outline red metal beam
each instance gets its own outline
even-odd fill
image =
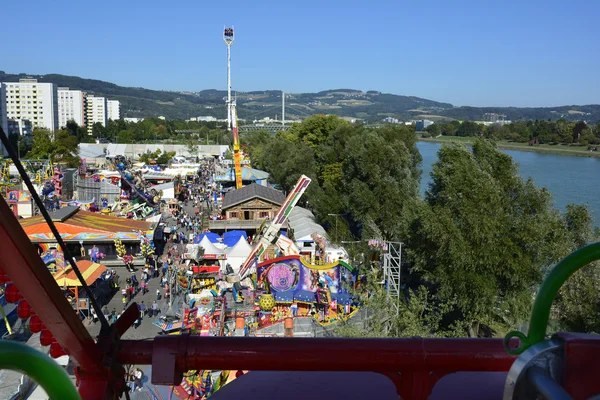
[[[27,301],[66,352],[70,355],[75,364],[85,373],[99,373],[103,370],[101,362],[102,356],[98,350],[92,338],[81,322],[37,252],[3,198],[0,202],[0,267],[5,271]]]
[[[157,337],[153,340],[132,341],[124,340],[118,344],[117,361],[124,364],[153,364],[153,382],[157,384],[180,384],[180,373],[194,369],[206,369],[227,370],[232,369],[253,370],[308,371],[367,371],[382,372],[417,371],[507,371],[516,357],[505,353],[501,339],[368,339],[302,338],[204,337],[182,335]]]

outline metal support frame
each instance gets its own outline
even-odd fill
[[[515,358],[503,350],[502,339],[353,339],[331,338],[265,338],[243,337],[205,337],[186,335],[157,337],[153,340],[119,342],[116,356],[119,363],[141,365],[152,364],[152,380],[154,384],[179,385],[184,372],[195,369],[269,371],[373,371],[384,375],[393,381],[402,399],[427,399],[435,383],[446,374],[461,371],[508,371]]]
[[[383,255],[383,277],[386,284],[386,289],[390,297],[395,300],[396,310],[398,312],[397,302],[400,298],[402,292],[401,283],[401,270],[402,254],[401,254],[403,242],[386,242],[387,249]]]

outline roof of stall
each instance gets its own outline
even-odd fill
[[[112,240],[116,239],[127,240],[139,240],[139,232],[147,233],[153,230],[155,223],[139,220],[129,219],[81,210],[74,206],[66,206],[49,215],[64,240]],[[42,215],[18,220],[31,241],[41,241],[54,240],[54,236]]]
[[[86,260],[81,260],[76,263],[87,285],[91,285],[106,271],[107,267],[103,265]],[[60,270],[53,275],[55,280],[59,286],[73,287],[82,285],[71,266],[69,265],[65,268]]]

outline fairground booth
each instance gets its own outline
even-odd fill
[[[62,288],[73,307],[76,311],[82,314],[87,317],[90,309],[90,301],[85,291],[80,291],[81,284],[74,271],[71,266],[67,264],[66,268],[57,271],[53,276],[58,285]],[[105,275],[107,267],[101,264],[85,260],[77,261],[77,265],[86,283],[90,288],[96,297],[101,297],[105,289],[102,284],[105,280],[101,278]]]
[[[140,243],[142,236],[152,239],[157,223],[123,218],[104,214],[85,211],[73,206],[68,206],[50,214],[51,218],[70,252],[75,256],[89,259],[90,251],[94,246],[109,259],[116,259],[116,249],[114,245],[115,238],[121,240],[129,253],[135,254],[140,252]],[[57,246],[56,239],[42,216],[34,217],[20,220],[21,225],[31,241],[38,246],[39,253],[43,251],[40,245]]]
[[[77,277],[72,267],[65,261],[64,254],[60,251],[54,248],[50,248],[46,245],[41,246],[46,249],[40,256],[52,274],[58,286],[60,287],[74,309],[84,317],[89,315],[90,305],[89,299],[87,295],[84,291],[80,291],[81,283]],[[108,273],[106,266],[86,260],[81,260],[76,262],[79,269],[86,283],[91,290],[92,294],[103,304],[110,298],[112,287],[112,276]]]

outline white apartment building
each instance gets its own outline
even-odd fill
[[[35,79],[20,79],[19,82],[5,82],[0,84],[0,120],[3,130],[8,134],[12,134],[17,133],[21,135],[27,135],[31,134],[34,128],[45,128],[53,131],[59,128],[58,117],[57,88],[53,83],[40,83]]]
[[[86,110],[85,105],[85,93],[79,90],[71,90],[68,88],[60,87],[57,89],[58,99],[58,122],[60,128],[64,128],[69,120],[73,120],[80,126],[85,126],[86,124],[85,114]]]
[[[100,122],[102,126],[106,126],[107,122],[107,101],[105,97],[96,97],[92,95],[88,95],[87,98],[86,112],[87,128],[88,134],[92,134],[92,128],[94,124]]]
[[[111,120],[116,121],[120,119],[120,102],[117,100],[107,100],[107,120]]]

